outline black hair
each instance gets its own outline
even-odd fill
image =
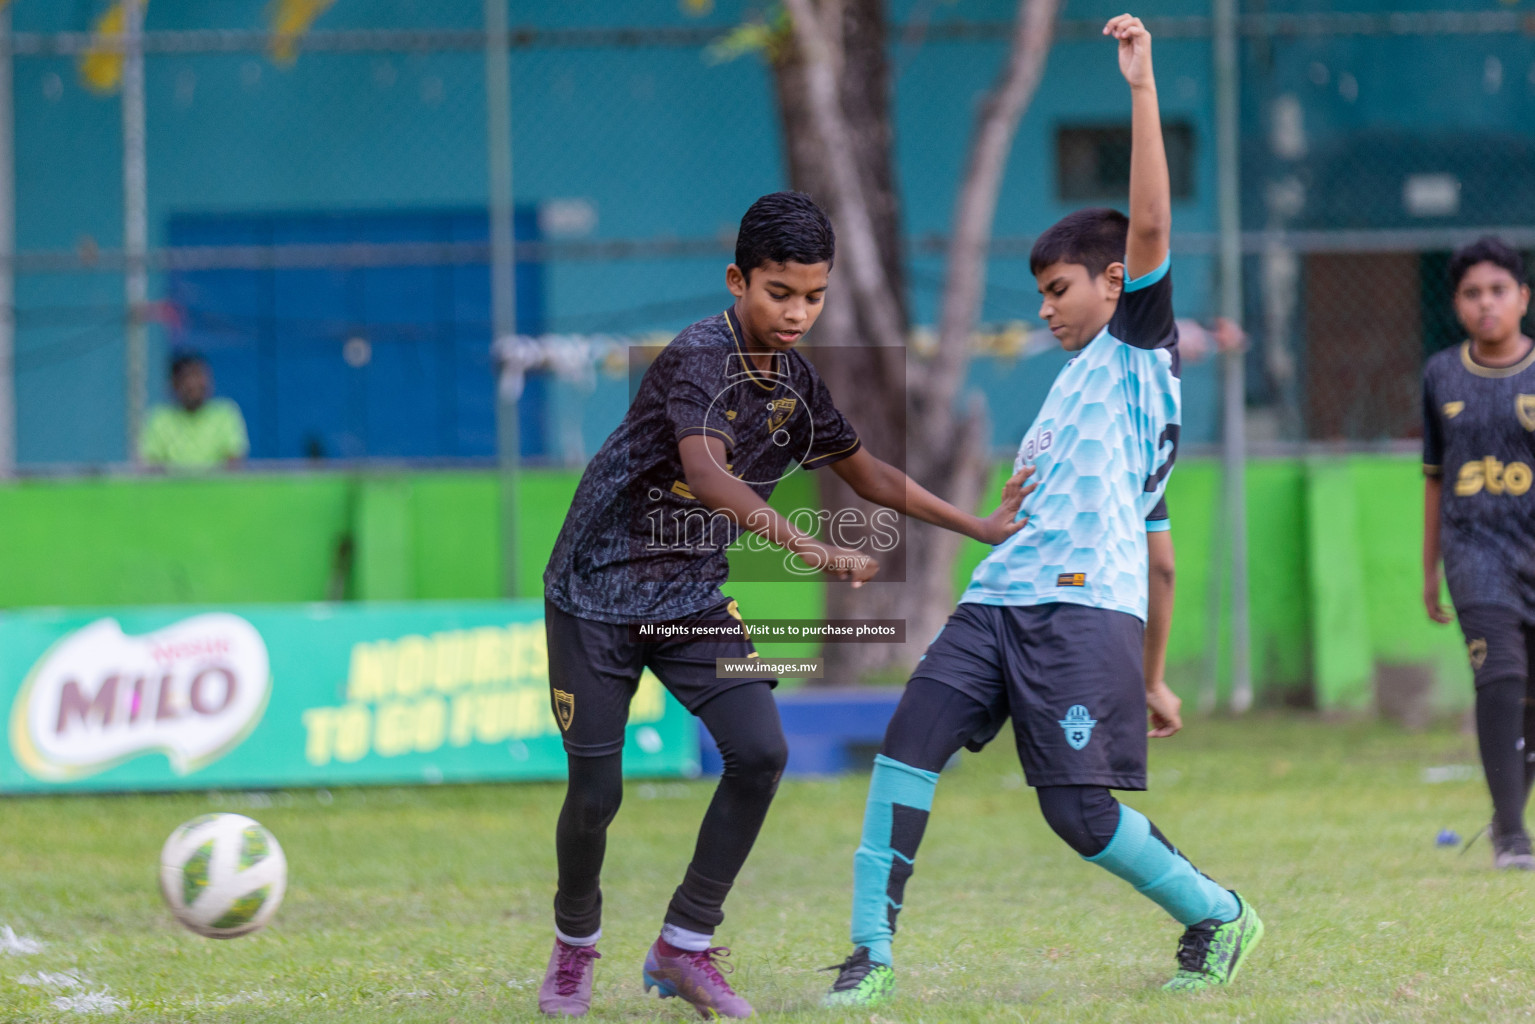
[[[1520,253],[1496,236],[1484,236],[1476,241],[1455,250],[1447,267],[1452,293],[1457,291],[1463,278],[1470,268],[1479,263],[1488,262],[1507,270],[1519,285],[1526,284],[1524,263]]]
[[[763,196],[753,203],[741,220],[735,247],[735,264],[749,280],[751,271],[770,263],[832,264],[835,253],[835,234],[829,218],[807,194],[794,191],[781,191]]]
[[[1036,275],[1043,269],[1055,263],[1077,263],[1085,266],[1090,276],[1097,277],[1112,263],[1125,261],[1129,218],[1116,210],[1108,208],[1086,208],[1070,214],[1058,221],[1037,238],[1030,252],[1030,271]]]
[[[195,366],[207,367],[207,361],[200,352],[184,348],[173,353],[170,365],[170,377],[172,381],[176,380],[182,372]]]

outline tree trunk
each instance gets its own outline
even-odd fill
[[[956,207],[937,352],[926,362],[905,350],[908,329],[886,52],[887,30],[883,0],[785,0],[795,27],[772,55],[791,183],[829,208],[839,231],[834,291],[814,333],[812,355],[835,398],[873,454],[905,469],[914,480],[963,509],[976,508],[988,469],[986,422],[979,400],[959,410],[958,393],[969,360],[969,343],[984,286],[985,257],[1001,174],[1014,131],[1043,69],[1059,0],[1020,0],[1017,25],[1007,65],[980,111]],[[903,544],[880,555],[882,573],[859,591],[835,582],[828,587],[827,617],[905,619],[906,644],[827,644],[826,682],[847,683],[871,676],[903,676],[947,617],[954,599],[953,568],[961,537],[913,520],[904,520]],[[824,508],[872,510],[831,472],[817,474]]]
[[[817,17],[832,16],[834,28],[825,35],[841,42],[836,80],[842,126],[838,131],[857,176],[857,193],[865,208],[873,244],[861,252],[855,246],[838,200],[831,160],[815,128],[804,52],[791,36],[775,52],[774,71],[791,185],[813,196],[832,213],[838,228],[838,254],[829,301],[813,333],[808,354],[871,453],[904,469],[907,465],[906,354],[904,344],[908,329],[891,125],[883,0],[820,0]],[[907,593],[909,529],[895,550],[880,552],[881,569],[877,581],[855,591],[844,583],[827,586],[827,618],[910,619]],[[847,684],[884,669],[894,674],[905,660],[886,644],[828,644],[825,648],[827,685]],[[865,522],[875,508],[855,495],[832,471],[816,473],[823,509],[860,509]],[[885,297],[877,321],[857,289],[858,259],[869,251]]]

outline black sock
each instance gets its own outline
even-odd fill
[[[690,865],[685,874],[684,881],[675,891],[665,916],[665,923],[703,934],[711,934],[723,920],[723,904],[733,884],[706,878]]]
[[[556,844],[559,878],[554,907],[556,926],[561,933],[574,938],[585,938],[600,930],[602,899],[599,882],[605,851],[606,832],[622,801],[622,753],[601,757],[568,756],[569,776],[566,798],[557,823]]]
[[[700,828],[693,859],[667,910],[665,922],[692,931],[709,934],[723,921],[723,902],[757,838],[770,806],[789,754],[771,689],[765,682],[734,687],[709,700],[697,712],[719,747],[724,766],[722,776]]]
[[[1525,717],[1524,699],[1526,680],[1521,677],[1506,677],[1483,682],[1477,689],[1475,710],[1479,747],[1487,783],[1494,807],[1494,836],[1509,836],[1523,831],[1523,814],[1528,766],[1523,748]]]
[[[1524,802],[1521,806],[1527,805],[1532,785],[1535,781],[1535,749],[1531,748],[1535,740],[1535,693],[1531,693],[1530,682],[1535,682],[1535,677],[1526,682],[1526,693],[1524,698],[1523,731],[1522,735],[1524,742],[1521,749],[1524,757],[1524,770],[1523,774],[1524,788]]]

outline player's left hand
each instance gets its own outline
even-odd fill
[[[1028,523],[1028,517],[1016,518],[1023,500],[1037,488],[1037,483],[1027,482],[1035,471],[1034,465],[1026,465],[1015,473],[1004,485],[1001,502],[994,512],[980,520],[981,526],[975,538],[991,545],[999,544],[1023,528]]]
[[[1146,694],[1150,728],[1147,736],[1154,738],[1162,738],[1169,737],[1181,730],[1181,699],[1167,687],[1164,681],[1159,680],[1147,687]]]
[[[1140,19],[1129,14],[1123,14],[1109,20],[1102,33],[1118,40],[1118,57],[1120,69],[1126,80],[1132,88],[1154,86],[1151,53],[1151,36]]]

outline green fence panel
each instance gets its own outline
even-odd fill
[[[0,609],[48,606],[213,605],[340,600],[491,600],[501,596],[501,478],[492,470],[216,474],[204,477],[141,476],[0,483]],[[1366,707],[1381,668],[1427,674],[1435,708],[1462,708],[1470,697],[1457,630],[1431,625],[1418,609],[1421,483],[1414,458],[1383,454],[1346,457],[1311,465],[1297,458],[1253,459],[1246,465],[1253,678],[1259,703],[1314,699],[1322,707]],[[1222,688],[1229,682],[1229,594],[1218,460],[1181,458],[1167,488],[1179,572],[1167,679],[1186,698],[1196,695],[1215,665]],[[519,597],[537,599],[543,571],[580,476],[579,471],[531,469],[519,474],[517,519]],[[770,581],[759,554],[739,553],[727,591],[752,618],[814,618],[824,614],[826,586],[819,580]],[[782,482],[772,500],[781,511],[819,507],[815,474],[795,473]],[[954,574],[956,597],[986,547],[966,540]],[[769,653],[791,656],[815,654],[814,644],[783,645]],[[1007,472],[1001,465],[982,503],[993,501]]]
[[[1307,465],[1307,532],[1313,647],[1313,666],[1317,704],[1324,708],[1365,708],[1371,704],[1374,673],[1370,627],[1353,478],[1344,460],[1317,460]]]

